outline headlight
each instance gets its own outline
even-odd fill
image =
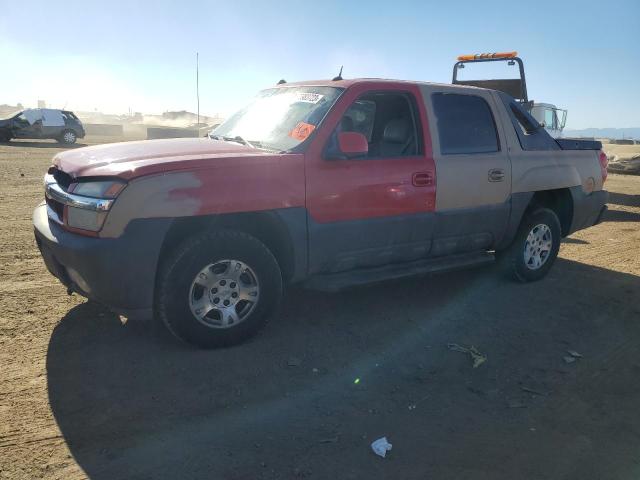
[[[86,196],[96,198],[106,198],[108,199],[115,198],[125,186],[124,182],[117,180],[109,180],[105,181],[90,181],[74,183],[70,185],[69,191],[75,195]]]
[[[68,226],[79,229],[95,232],[99,231],[103,225],[109,210],[114,200],[126,185],[126,183],[120,180],[99,180],[97,181],[87,181],[74,183],[69,186],[69,201],[66,202],[66,222]]]

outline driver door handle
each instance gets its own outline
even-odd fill
[[[412,184],[417,187],[428,186],[433,185],[433,174],[430,172],[417,172],[412,175]]]
[[[488,181],[491,182],[501,182],[504,180],[505,174],[504,170],[499,168],[493,168],[495,169],[490,169],[488,173]]]

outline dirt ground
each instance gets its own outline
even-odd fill
[[[607,155],[609,160],[609,170],[618,173],[633,174],[640,175],[640,145],[629,145],[603,144],[603,149]]]
[[[16,142],[0,148],[0,479],[75,478],[340,479],[640,479],[640,176],[609,175],[610,210],[605,223],[565,239],[556,265],[544,281],[523,286],[501,278],[495,267],[395,282],[330,295],[292,289],[279,316],[254,340],[234,348],[215,351],[194,350],[167,337],[152,322],[124,321],[101,307],[72,296],[46,271],[35,246],[31,226],[31,210],[42,198],[42,176],[59,146],[42,142]],[[448,342],[476,347],[488,360],[475,370],[468,355],[447,349]],[[384,460],[372,454],[370,442],[385,435],[394,447]],[[566,364],[567,349],[584,356]]]

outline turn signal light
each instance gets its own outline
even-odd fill
[[[513,58],[518,56],[516,50],[511,52],[487,53],[476,54],[468,55],[462,55],[457,57],[458,61],[471,61],[484,59],[503,58]]]

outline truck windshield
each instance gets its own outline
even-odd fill
[[[261,91],[250,104],[233,115],[209,134],[211,138],[247,144],[254,147],[278,151],[287,151],[302,143],[320,123],[344,89],[333,87],[301,86],[299,87],[281,87]]]

